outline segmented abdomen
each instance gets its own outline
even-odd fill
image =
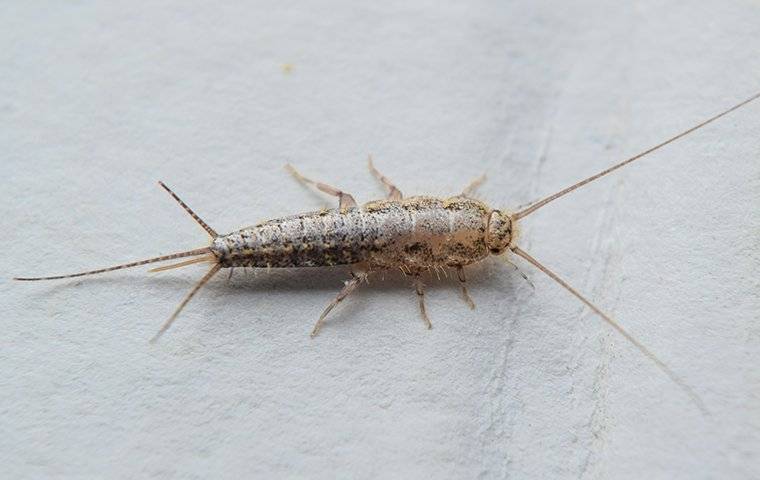
[[[483,204],[475,200],[459,197],[444,200],[431,197],[412,197],[399,201],[380,201],[342,210],[326,210],[271,220],[215,239],[211,247],[224,267],[242,266],[282,268],[344,265],[365,262],[375,267],[388,268],[406,267],[411,269],[444,266],[465,265],[489,256],[485,238],[490,210]]]

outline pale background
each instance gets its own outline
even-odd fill
[[[760,2],[527,2],[259,2],[238,6],[193,2],[5,2],[0,8],[0,217],[3,223],[0,298],[0,460],[5,478],[234,478],[271,475],[283,478],[750,478],[760,473],[760,134],[760,103],[739,112],[525,219],[521,244],[615,316],[691,385],[713,414],[706,419],[660,371],[568,294],[521,261],[536,291],[507,267],[493,260],[469,272],[476,311],[466,309],[453,282],[429,280],[428,307],[435,329],[426,332],[418,315],[416,297],[403,278],[376,280],[338,308],[317,340],[307,336],[314,321],[347,276],[346,270],[219,276],[192,302],[173,329],[155,346],[147,342],[202,273],[202,266],[150,276],[142,268],[74,282],[18,284],[8,278],[76,271],[205,245],[206,236],[154,182],[163,178],[220,233],[267,219],[336,203],[298,186],[281,168],[286,161],[367,201],[383,194],[364,166],[367,155],[408,194],[453,194],[481,172],[490,174],[480,197],[494,206],[514,207],[564,187],[693,124],[760,90]]]

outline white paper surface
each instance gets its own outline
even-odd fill
[[[150,276],[139,268],[76,281],[24,284],[9,281],[12,276],[67,273],[206,245],[207,237],[154,182],[162,178],[218,232],[336,203],[297,184],[281,168],[286,162],[367,202],[384,194],[365,168],[368,153],[405,194],[453,195],[481,172],[490,175],[479,196],[493,206],[509,208],[540,198],[655,144],[754,93],[760,88],[760,2],[717,2],[419,2],[260,2],[238,5],[169,1],[165,2],[10,2],[0,8],[0,173],[3,179],[0,383],[0,458],[6,478],[751,478],[759,473],[760,427],[760,284],[760,104],[751,106],[525,218],[520,244],[614,316],[698,392],[713,415],[706,419],[654,365],[558,286],[518,259],[535,290],[508,267],[494,260],[467,271],[477,310],[466,309],[453,280],[428,279],[428,309],[435,328],[424,330],[413,291],[400,276],[374,280],[335,310],[318,339],[307,336],[314,322],[347,276],[346,269],[219,275],[188,307],[173,329],[155,346],[147,342],[203,272],[200,266]]]

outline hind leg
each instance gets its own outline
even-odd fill
[[[388,199],[393,200],[401,200],[403,196],[402,192],[386,177],[383,175],[374,167],[371,155],[368,158],[368,166],[372,175],[376,177],[385,187],[389,189]]]
[[[319,190],[330,195],[335,196],[339,198],[339,208],[341,209],[353,207],[357,206],[356,202],[352,196],[346,193],[341,190],[326,184],[312,180],[300,174],[294,167],[289,164],[286,164],[285,168],[300,182],[304,184],[313,186]]]
[[[354,291],[362,281],[366,281],[368,276],[368,272],[362,272],[355,274],[352,271],[352,278],[345,282],[344,286],[333,300],[325,309],[316,323],[313,328],[311,335],[312,338],[318,334],[323,324],[325,319],[332,309],[345,299],[348,295]]]

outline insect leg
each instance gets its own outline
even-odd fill
[[[466,285],[466,278],[464,272],[464,268],[460,265],[457,269],[457,274],[460,284],[464,300],[471,309],[475,309],[475,305],[473,301],[468,292]]]
[[[464,189],[460,195],[460,196],[465,197],[471,197],[475,190],[481,186],[486,179],[486,174],[483,174],[470,182]]]
[[[424,285],[421,280],[419,272],[415,272],[414,277],[413,285],[415,288],[419,301],[420,312],[423,319],[428,329],[432,329],[432,324],[426,312],[424,300]]]
[[[401,200],[403,196],[402,192],[386,177],[379,172],[373,165],[372,157],[370,155],[368,158],[368,166],[372,175],[376,177],[383,185],[389,189],[389,193],[388,198],[391,200]]]
[[[311,333],[312,338],[318,334],[323,324],[325,319],[332,309],[345,299],[350,293],[354,291],[359,284],[367,279],[368,273],[363,272],[356,274],[352,274],[352,278],[346,281],[343,288],[325,309],[316,323]]]
[[[290,164],[286,164],[285,168],[299,181],[308,185],[312,185],[319,190],[332,196],[335,196],[339,198],[339,209],[354,207],[358,205],[357,204],[353,197],[339,189],[323,183],[314,181],[302,175]]]

